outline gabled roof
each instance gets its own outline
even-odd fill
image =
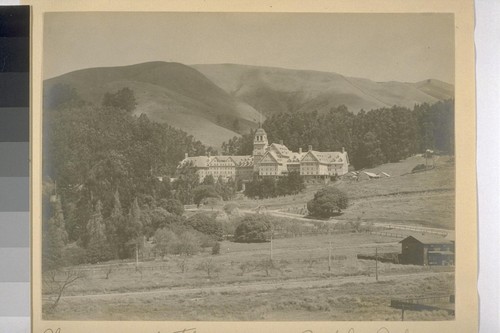
[[[311,150],[306,153],[302,158],[309,153],[317,159],[320,163],[325,164],[343,164],[346,159],[345,153],[339,152],[322,152]]]
[[[209,157],[209,160],[208,165],[213,165],[213,163],[218,162],[231,162],[232,164],[236,164],[232,158],[233,157],[229,156],[219,155],[221,156],[217,156]]]
[[[273,143],[269,146],[270,151],[271,150],[274,150],[280,154],[280,155],[289,157],[292,153],[287,147],[281,144]]]
[[[276,163],[281,164],[286,163],[286,158],[282,158],[278,157],[274,151],[267,151],[264,155],[262,159],[261,158],[261,162],[268,156],[270,156]]]
[[[249,155],[246,155],[242,156],[231,156],[231,157],[237,166],[242,167],[248,166],[249,167],[254,165],[253,156]]]
[[[206,167],[208,167],[210,157],[206,156],[194,156],[192,157],[188,157],[181,161],[178,167],[182,167],[188,164],[189,163],[191,163],[193,167],[201,168]]]
[[[430,244],[452,244],[453,242],[446,238],[441,236],[435,235],[429,235],[425,234],[423,235],[413,236],[409,236],[399,242],[400,243],[407,240],[415,240],[423,244],[429,245]]]
[[[291,164],[295,163],[299,164],[302,159],[306,154],[305,152],[301,153],[295,152],[291,152],[291,154],[288,158],[287,163],[291,163]]]

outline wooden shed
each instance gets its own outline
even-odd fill
[[[401,264],[426,265],[454,265],[455,261],[455,246],[454,241],[440,236],[418,235],[420,236],[409,236],[399,242],[402,244],[402,252],[399,260]]]

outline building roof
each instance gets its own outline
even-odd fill
[[[210,157],[206,156],[195,156],[193,157],[188,157],[182,160],[179,164],[179,168],[191,163],[193,167],[204,168],[204,167],[208,167]]]
[[[245,166],[252,167],[253,165],[253,156],[249,155],[237,156],[232,156],[218,155],[216,156],[200,156],[188,157],[183,160],[179,163],[179,168],[191,163],[193,167],[200,168],[208,168],[212,163],[217,161],[222,162],[226,162],[230,161],[237,166],[242,167],[247,167]]]
[[[322,152],[311,150],[310,152],[320,163],[327,164],[333,164],[337,163],[342,164],[346,158],[345,153],[339,152]]]
[[[267,134],[263,128],[260,127],[256,130],[255,135],[266,135],[267,137]]]
[[[454,252],[450,251],[428,251],[429,254],[434,254],[449,255],[454,255]]]
[[[306,152],[299,153],[297,152],[291,152],[291,153],[288,157],[287,163],[292,164],[300,164],[301,159],[306,155]]]
[[[423,244],[429,245],[430,244],[450,244],[454,243],[445,237],[440,236],[436,235],[431,235],[425,234],[423,235],[413,236],[409,236],[399,242],[400,243],[407,240],[412,239],[413,239]]]
[[[275,148],[273,149],[278,152],[280,155],[288,157],[293,153],[284,145],[275,143],[272,143],[269,148],[271,149]]]
[[[252,167],[254,166],[253,156],[249,155],[246,155],[242,156],[230,156],[233,160],[235,162],[236,166],[243,167],[247,167],[245,166]]]

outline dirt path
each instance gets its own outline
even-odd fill
[[[347,283],[363,283],[376,282],[373,276],[352,276],[350,277],[340,277],[316,279],[305,279],[290,281],[279,281],[255,283],[249,283],[226,286],[217,286],[198,288],[189,288],[161,289],[149,291],[145,291],[118,293],[83,295],[74,295],[62,296],[61,299],[93,299],[134,296],[167,295],[190,295],[199,293],[224,292],[257,292],[280,289],[289,289],[302,288],[300,289],[338,286]],[[396,278],[417,277],[423,278],[437,275],[448,274],[454,274],[450,272],[445,273],[441,272],[420,272],[422,273],[400,274],[395,274],[379,276],[379,281],[390,281]],[[43,300],[49,300],[50,296],[45,296]]]
[[[448,229],[439,228],[431,227],[425,227],[410,225],[406,225],[387,223],[374,222],[370,225],[389,229],[408,230],[410,231],[427,233],[445,236],[455,231]],[[310,223],[313,222],[319,222],[336,224],[337,223],[345,223],[349,221],[345,220],[340,220],[332,219],[326,220],[310,218],[305,218],[303,215],[279,211],[280,210],[266,210],[265,213],[274,216],[279,217],[283,217]],[[256,214],[256,210],[244,209],[240,209],[240,212],[247,214]],[[213,211],[210,209],[199,208],[201,209],[185,209],[191,211]]]

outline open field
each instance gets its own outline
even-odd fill
[[[69,287],[54,311],[45,311],[44,319],[102,319],[119,320],[130,319],[153,320],[289,320],[301,318],[309,320],[350,320],[363,317],[367,320],[397,320],[399,311],[389,307],[391,297],[421,296],[438,292],[453,293],[453,267],[427,267],[378,263],[380,282],[375,282],[375,261],[356,259],[357,253],[374,254],[376,246],[379,252],[399,252],[401,245],[393,238],[363,233],[350,233],[341,235],[300,237],[273,240],[273,267],[269,267],[267,272],[263,265],[270,257],[271,243],[246,244],[223,242],[220,255],[213,256],[207,252],[186,258],[168,256],[161,260],[141,262],[137,272],[133,262],[71,267],[70,270],[81,270],[87,276]],[[450,319],[441,313],[427,314],[429,320]],[[199,267],[208,262],[214,266],[210,276]],[[45,290],[44,298],[45,306],[52,302],[54,295]],[[328,248],[332,241],[331,270],[328,270]],[[111,264],[112,269],[106,279]]]

